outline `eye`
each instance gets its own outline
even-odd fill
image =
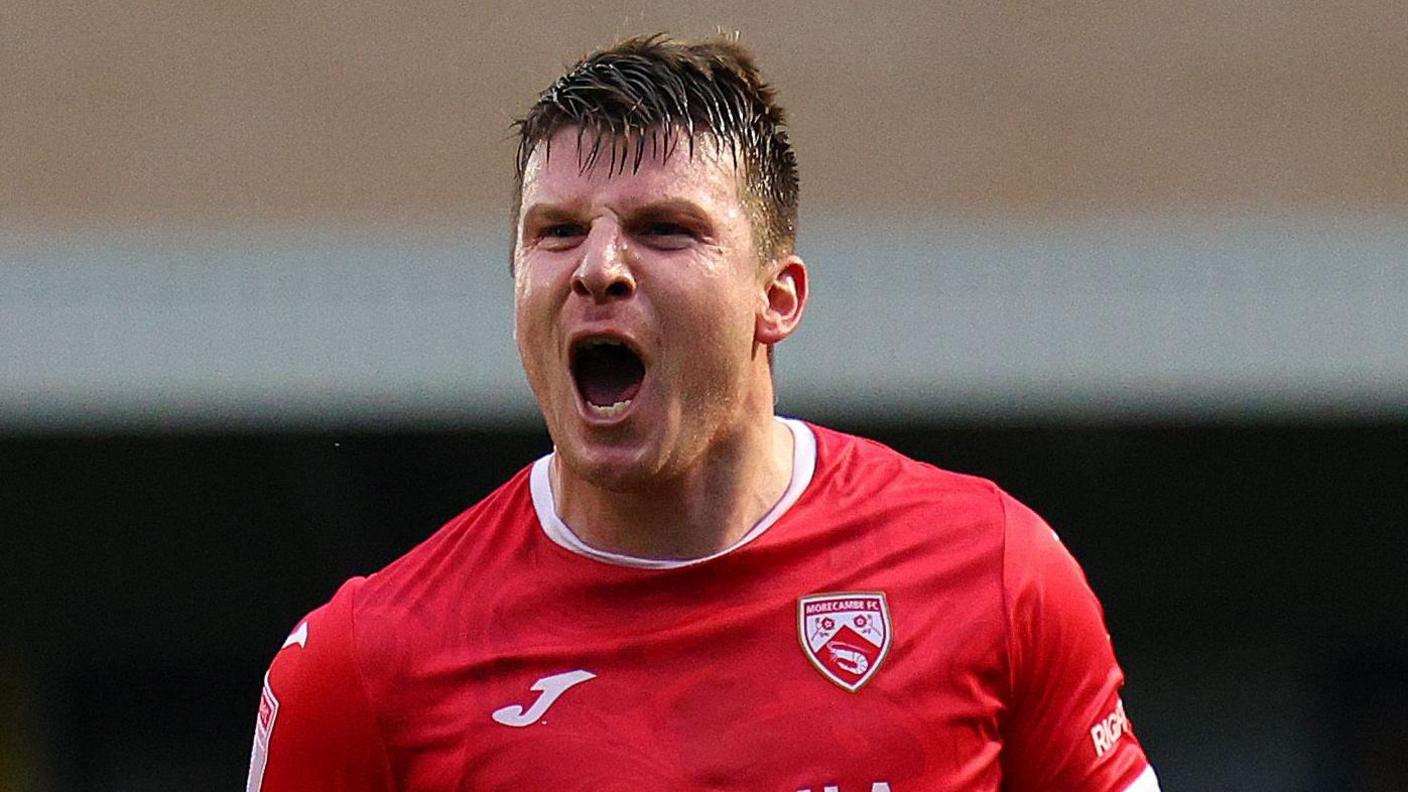
[[[637,233],[651,246],[668,249],[675,249],[685,247],[693,241],[696,235],[690,227],[678,223],[666,221],[652,221],[643,224]]]
[[[676,223],[666,222],[655,222],[647,225],[647,233],[651,235],[688,235],[690,231],[683,226]]]
[[[555,222],[544,225],[536,231],[536,237],[540,245],[549,250],[561,250],[569,248],[587,234],[587,228],[583,224],[568,222]]]
[[[579,224],[569,223],[558,223],[547,226],[542,233],[543,237],[562,239],[585,235],[586,231],[585,228]]]

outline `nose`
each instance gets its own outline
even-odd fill
[[[629,260],[629,251],[620,233],[620,229],[611,223],[597,223],[590,231],[583,247],[583,255],[572,277],[572,289],[577,295],[590,298],[599,303],[628,298],[635,292],[636,284]]]

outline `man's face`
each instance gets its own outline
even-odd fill
[[[586,174],[579,168],[577,129],[568,128],[537,149],[526,167],[514,254],[515,334],[523,365],[561,459],[573,473],[610,490],[626,490],[663,482],[702,462],[708,449],[729,441],[757,410],[757,389],[769,378],[765,348],[757,341],[754,324],[767,299],[751,230],[730,156],[721,157],[710,139],[697,139],[692,157],[686,140],[663,162],[648,142],[638,171],[608,173],[609,155]]]

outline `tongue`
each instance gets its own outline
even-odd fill
[[[632,399],[638,394],[644,373],[643,366],[633,353],[623,347],[611,346],[600,346],[582,352],[578,357],[576,370],[578,385],[585,399],[595,406],[609,406]]]

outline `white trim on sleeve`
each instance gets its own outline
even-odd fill
[[[1146,766],[1145,770],[1128,786],[1123,789],[1122,792],[1161,792],[1157,777],[1152,766]]]

